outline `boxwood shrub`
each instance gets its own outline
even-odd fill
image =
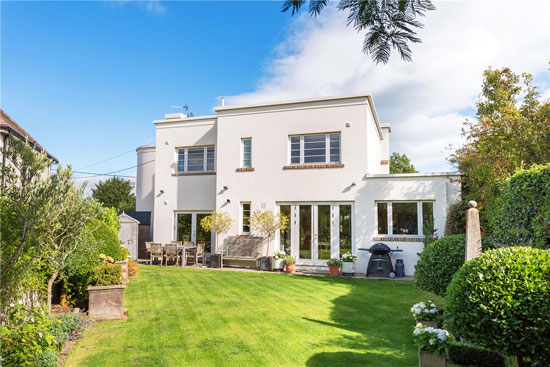
[[[417,265],[415,267],[415,272],[414,277],[416,286],[421,289],[432,292],[441,296],[445,295],[447,287],[456,271],[464,264],[465,258],[465,234],[459,234],[443,237],[427,245],[420,255]],[[485,251],[490,248],[489,242],[483,239],[482,246]]]
[[[505,367],[506,365],[504,357],[497,352],[486,349],[475,345],[454,341],[449,343],[447,350],[449,359],[455,364],[466,366],[489,367]]]
[[[469,261],[457,272],[447,290],[445,316],[447,328],[455,335],[461,336],[473,343],[504,354],[528,358],[532,361],[550,361],[550,251],[520,246],[487,251],[480,256]]]
[[[122,270],[120,264],[115,264],[111,263],[103,262],[92,269],[92,273],[91,277],[90,282],[92,286],[104,286],[117,285],[121,284],[122,280]]]

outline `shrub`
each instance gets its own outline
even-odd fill
[[[334,258],[329,258],[331,259],[327,260],[327,266],[340,266],[342,265],[342,261],[340,259]]]
[[[283,251],[275,251],[274,256],[275,259],[278,260],[284,260],[284,258],[288,255]]]
[[[415,268],[414,280],[417,287],[424,290],[429,291],[441,296],[445,295],[447,287],[456,271],[464,264],[465,258],[465,235],[453,235],[438,239],[427,246],[420,255],[418,262]],[[482,245],[484,250],[490,248],[488,241],[484,239]]]
[[[122,272],[121,265],[105,262],[104,262],[97,266],[92,269],[92,273],[90,281],[91,285],[96,286],[102,286],[117,285],[121,284],[122,276]]]
[[[58,354],[56,350],[52,350],[51,349],[47,350],[41,351],[43,352],[36,357],[36,363],[37,367],[56,367],[58,364]]]
[[[68,313],[66,314],[60,314],[52,323],[50,327],[50,332],[56,339],[60,346],[68,340],[72,340],[76,339],[79,334],[85,329],[86,321],[80,313]]]
[[[447,291],[445,317],[448,327],[454,334],[459,335],[478,345],[509,355],[528,357],[532,360],[550,360],[550,251],[536,249],[528,247],[513,247],[488,251],[480,256],[469,261],[456,273]]]
[[[125,247],[123,247],[121,248],[122,252],[122,260],[128,259],[132,256],[130,256],[130,251]]]
[[[286,264],[294,264],[296,263],[296,259],[293,257],[289,255],[285,257],[283,261]]]
[[[139,268],[137,263],[131,259],[128,259],[128,273],[129,277],[136,277],[139,272]]]
[[[519,170],[503,184],[503,193],[490,203],[486,214],[489,230],[494,240],[507,245],[518,244],[546,249],[550,249],[550,163],[543,165],[535,165],[527,170]]]
[[[472,344],[462,343],[455,341],[449,343],[447,350],[449,359],[451,360],[453,364],[457,364],[467,366],[490,367],[505,367],[505,358],[498,353]]]
[[[465,234],[466,224],[466,214],[468,207],[467,203],[463,201],[459,201],[449,206],[446,219],[445,228],[445,236],[448,236],[456,234]]]

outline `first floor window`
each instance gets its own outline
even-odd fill
[[[433,208],[434,202],[377,202],[377,226],[378,234],[409,235],[417,235],[422,234],[422,228],[432,224],[433,227],[434,215]]]
[[[290,164],[308,164],[331,163],[337,163],[341,161],[340,153],[341,149],[341,144],[340,133],[333,133],[329,134],[320,134],[296,136],[289,137],[290,149]]]
[[[242,203],[242,233],[250,233],[250,222],[251,208],[251,204],[249,203]]]
[[[248,138],[244,139],[242,139],[242,162],[241,166],[247,168],[248,168],[252,167],[251,162],[251,157],[252,151],[251,153],[252,145],[252,139]]]
[[[197,147],[179,148],[177,152],[178,159],[177,166],[177,171],[181,173],[186,172],[214,172],[215,168],[215,149],[212,147]]]

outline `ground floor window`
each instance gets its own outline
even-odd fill
[[[422,228],[430,223],[433,225],[434,215],[433,201],[413,201],[409,202],[377,202],[377,222],[378,234],[407,235],[417,235],[422,234]]]
[[[242,214],[241,212],[242,233],[250,233],[250,225],[251,207],[251,203],[247,202],[243,202],[244,203],[241,203]]]

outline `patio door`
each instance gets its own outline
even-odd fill
[[[210,231],[205,231],[200,224],[200,221],[205,217],[210,215],[212,213],[206,212],[175,212],[175,232],[174,236],[175,240],[180,241],[204,242],[206,251],[210,253],[213,235]]]
[[[351,252],[352,234],[352,204],[348,203],[292,203],[292,204],[279,204],[279,211],[289,219],[289,228],[279,236],[280,249],[294,256],[299,264],[310,265],[326,265],[326,260],[335,257],[339,257],[342,252]]]

